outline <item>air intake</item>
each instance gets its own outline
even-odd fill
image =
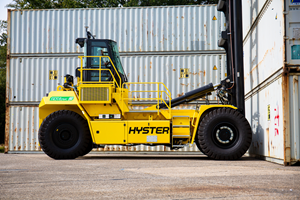
[[[81,91],[80,97],[80,101],[109,101],[109,87],[82,87],[80,91]]]

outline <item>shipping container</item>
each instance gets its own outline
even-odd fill
[[[224,51],[217,46],[218,37],[225,24],[224,18],[220,12],[218,12],[215,5],[197,6],[175,6],[153,7],[119,8],[83,9],[61,9],[39,10],[13,10],[7,14],[10,15],[10,40],[11,38],[10,50],[11,56],[15,55],[32,54],[34,57],[37,54],[76,54],[84,52],[75,42],[76,38],[86,36],[84,27],[88,26],[91,33],[96,35],[97,39],[111,39],[117,41],[120,52],[143,52],[198,51]]]
[[[42,151],[38,143],[39,118],[38,111],[39,111],[38,106],[10,106],[9,132],[7,140],[8,144],[6,144],[9,151]]]
[[[193,55],[191,56],[125,56],[121,57],[124,70],[128,78],[129,82],[162,82],[170,89],[173,98],[180,96],[189,91],[198,88],[211,82],[218,83],[225,78],[225,55]],[[11,58],[10,65],[9,102],[14,105],[23,104],[38,104],[45,95],[51,91],[56,90],[57,86],[63,84],[65,74],[70,74],[75,76],[75,69],[80,66],[80,59],[75,57],[32,57],[30,58]],[[188,69],[188,77],[181,77],[181,69]],[[139,90],[147,90],[146,85],[139,85]],[[209,97],[212,100],[216,100],[215,94]],[[146,98],[144,95],[140,98]]]
[[[299,88],[300,73],[296,73],[298,74],[290,74],[289,79],[289,85],[290,91],[289,89],[290,97],[292,98],[289,99],[290,111],[289,115],[290,123],[290,140],[291,158],[291,162],[295,162],[300,160],[300,119],[300,86]]]
[[[248,2],[244,2],[243,10],[245,14],[243,19],[244,25],[244,57],[246,116],[251,125],[253,133],[253,140],[250,148],[249,153],[270,161],[286,165],[293,164],[300,160],[299,155],[300,151],[299,147],[300,143],[299,137],[300,133],[299,128],[299,96],[298,79],[300,71],[300,1],[296,0],[264,0],[266,1]],[[248,9],[247,4],[251,4]]]
[[[251,28],[256,22],[259,18],[257,17],[260,16],[261,12],[265,12],[264,11],[268,5],[272,0],[257,0],[255,1],[242,1],[242,5],[243,21],[243,30],[244,38],[251,29]],[[281,3],[283,2],[279,1],[277,2],[281,2]]]
[[[253,134],[252,143],[249,150],[249,153],[255,155],[260,155],[271,158],[276,159],[283,164],[284,153],[283,120],[282,93],[281,87],[282,83],[281,75],[279,75],[270,82],[255,91],[254,90],[250,96],[246,96],[246,100],[245,104],[246,108],[246,116],[251,126]]]
[[[284,32],[284,16],[282,12],[283,6],[282,1],[272,1],[268,8],[264,11],[262,16],[260,16],[259,22],[251,30],[249,35],[245,38],[244,43],[244,65],[245,87],[245,94],[263,82],[269,77],[275,73],[279,70],[283,68],[284,64],[285,55]],[[277,12],[277,20],[275,17]],[[278,13],[281,9],[281,14]]]

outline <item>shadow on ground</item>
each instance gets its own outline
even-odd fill
[[[106,155],[108,154],[99,155],[91,154],[93,155],[88,155],[81,157],[79,157],[75,160],[91,160],[95,159],[104,160],[151,160],[196,160],[202,161],[209,160],[213,160],[204,155],[127,155]],[[232,160],[233,162],[246,161],[254,161],[254,160],[258,161],[258,159],[251,157],[246,157],[246,156],[236,160]],[[224,161],[222,160],[214,160],[217,161]]]

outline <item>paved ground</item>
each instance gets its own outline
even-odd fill
[[[211,160],[204,156],[188,155],[139,155],[117,154],[92,154],[73,160],[54,160],[43,154],[0,154],[0,199],[125,199],[243,199],[300,199],[300,167],[287,167],[247,157],[237,161],[217,161]]]

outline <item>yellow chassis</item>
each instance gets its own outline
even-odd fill
[[[96,103],[84,104],[80,103],[79,98],[74,91],[51,91],[48,96],[43,98],[39,106],[39,123],[40,125],[47,116],[56,111],[63,110],[69,110],[77,113],[87,120],[92,138],[94,143],[99,145],[112,144],[120,144],[124,145],[129,144],[168,144],[173,146],[174,136],[178,136],[183,140],[182,144],[193,144],[201,116],[208,111],[221,107],[229,107],[235,109],[235,107],[228,105],[201,105],[198,110],[192,110],[188,109],[184,110],[170,109],[172,110],[164,109],[158,110],[155,105],[147,108],[138,112],[131,112],[125,104],[124,106],[124,101],[118,101],[121,92],[117,90],[117,92],[112,94],[113,98],[116,99],[116,103]],[[120,114],[120,119],[96,119],[94,113],[99,114],[104,114],[108,113],[113,114]],[[177,124],[176,131],[171,125]],[[169,131],[167,131],[165,127],[169,127]],[[121,110],[125,105],[126,109]],[[176,116],[181,117],[179,120]]]

